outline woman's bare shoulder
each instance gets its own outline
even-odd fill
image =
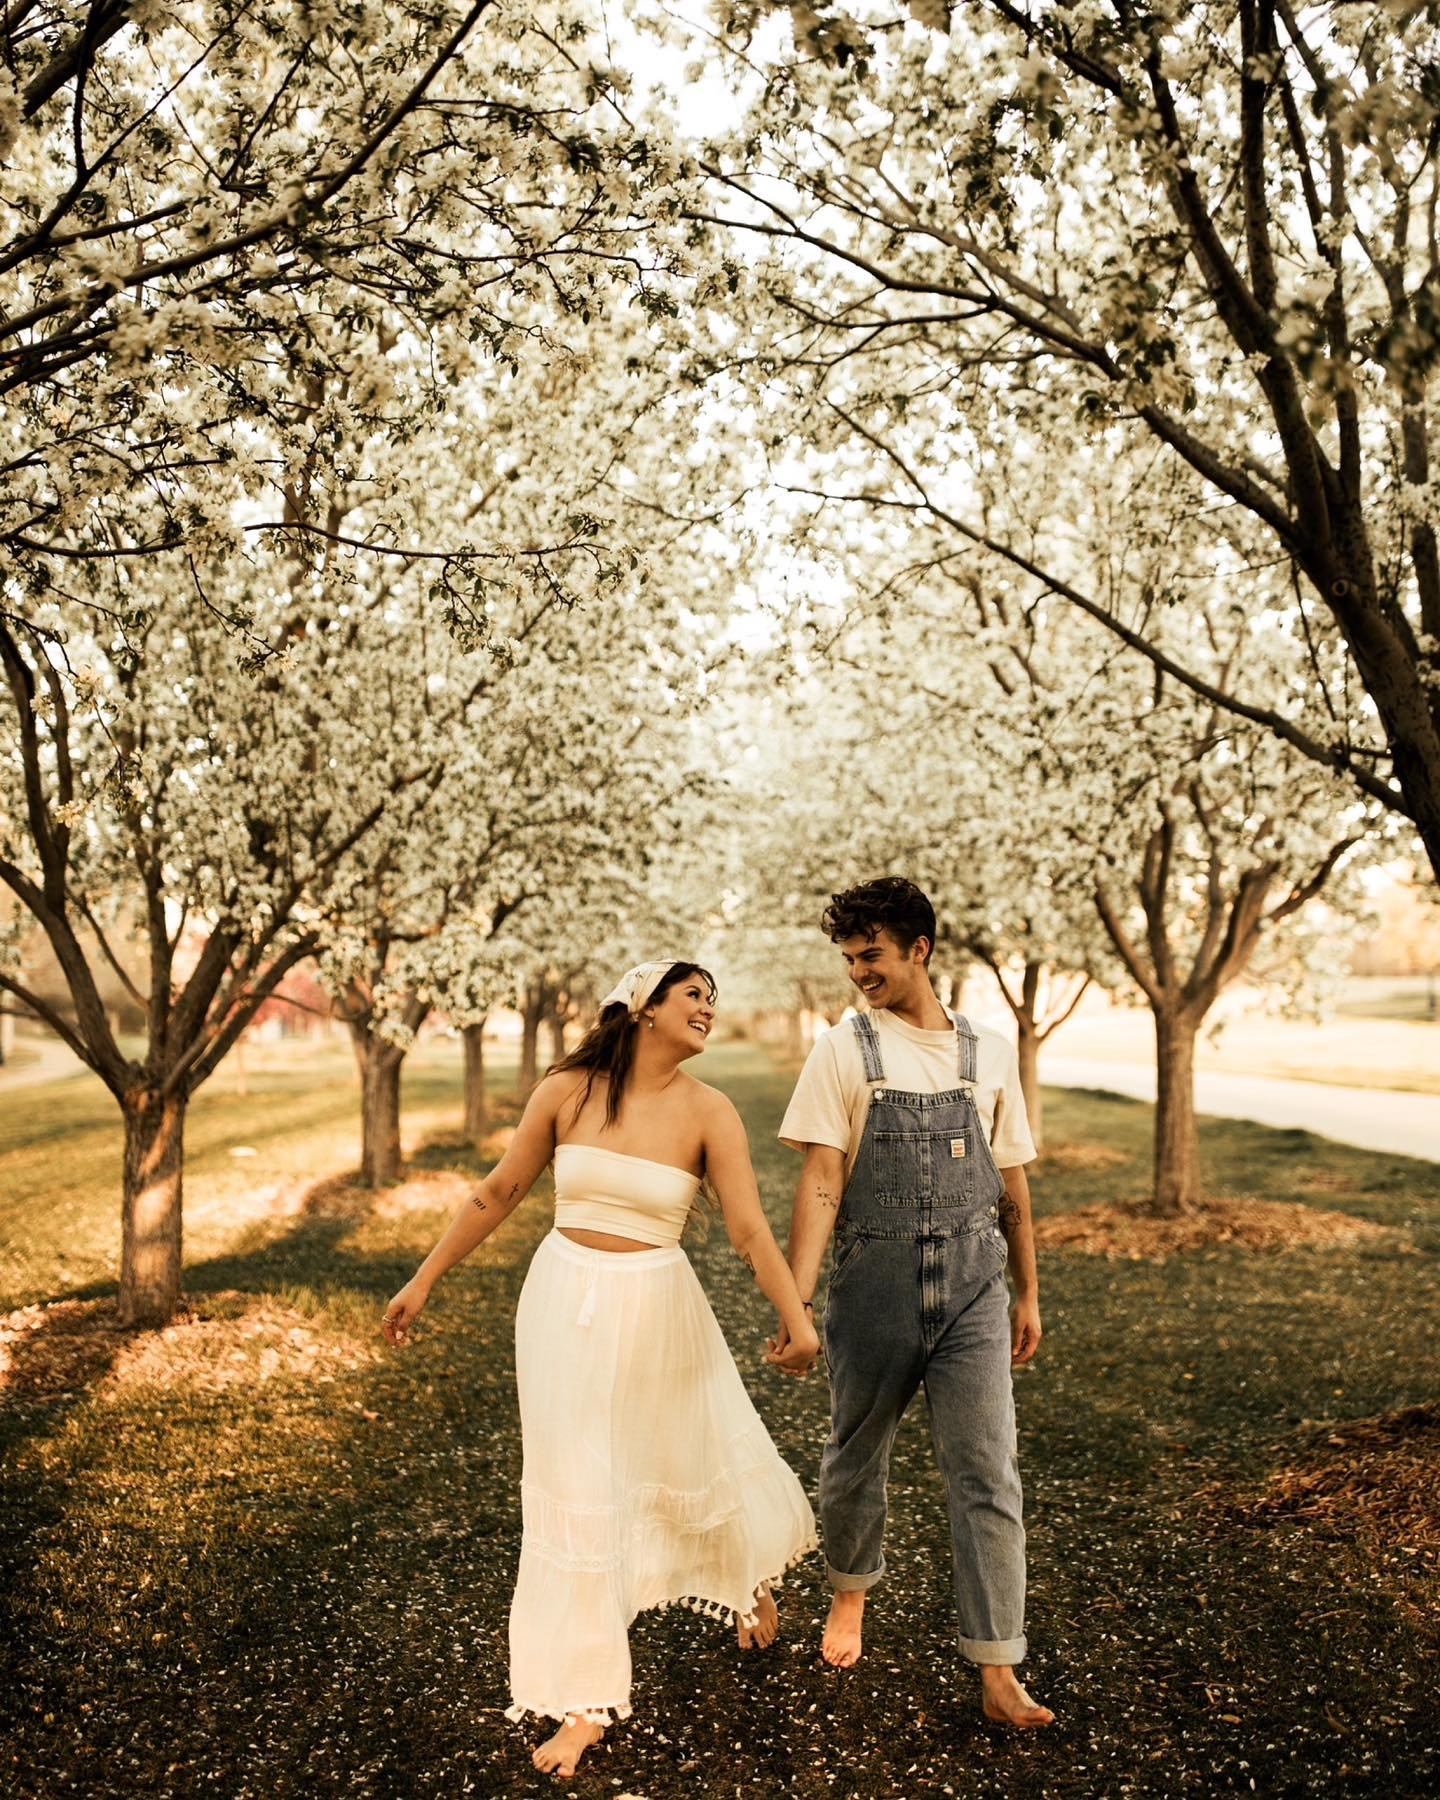
[[[707,1124],[732,1125],[740,1121],[740,1115],[732,1100],[720,1090],[687,1073],[684,1077],[691,1091],[687,1092],[686,1098]]]
[[[583,1091],[587,1076],[586,1070],[558,1070],[546,1075],[538,1082],[526,1104],[526,1110],[554,1118],[565,1104]],[[602,1091],[603,1076],[595,1081],[596,1089]]]

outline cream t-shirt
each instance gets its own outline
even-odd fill
[[[870,1090],[853,1019],[848,1017],[818,1037],[804,1065],[780,1127],[780,1140],[795,1150],[814,1142],[845,1150],[847,1181],[858,1154],[868,1108]],[[1017,1054],[1000,1032],[970,1022],[978,1043],[973,1098],[997,1168],[1023,1165],[1037,1156],[1021,1091]],[[957,1038],[954,1029],[929,1030],[912,1027],[883,1008],[871,1014],[878,1035],[886,1088],[930,1095],[960,1087]]]

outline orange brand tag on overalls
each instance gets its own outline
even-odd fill
[[[950,1140],[950,1152],[953,1159],[963,1159],[966,1153],[965,1140],[962,1138]]]

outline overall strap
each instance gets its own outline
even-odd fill
[[[868,1014],[858,1013],[853,1016],[852,1023],[861,1053],[864,1069],[864,1078],[869,1085],[885,1079],[878,1035],[872,1019]]]
[[[959,1014],[949,1013],[957,1031],[959,1079],[962,1085],[973,1085],[977,1079],[978,1055],[978,1041],[967,1020]]]

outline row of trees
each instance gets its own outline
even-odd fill
[[[364,1177],[389,1179],[398,1155],[399,1076],[404,1054],[432,1006],[478,1017],[522,961],[527,945],[513,934],[529,909],[545,914],[643,863],[648,845],[680,815],[691,792],[687,748],[673,730],[687,703],[666,666],[662,609],[615,604],[585,614],[537,599],[483,649],[464,651],[417,594],[336,592],[322,580],[301,596],[286,573],[263,602],[248,594],[254,626],[286,647],[258,676],[236,667],[229,629],[211,614],[162,598],[124,656],[58,604],[38,625],[0,624],[9,747],[0,776],[6,824],[0,872],[46,935],[70,990],[64,1011],[30,990],[19,969],[0,975],[4,989],[47,1021],[114,1092],[125,1124],[123,1291],[132,1317],[168,1316],[177,1292],[185,1106],[289,972],[311,958],[351,1029],[364,1080]],[[97,990],[99,963],[118,971],[145,1020],[144,1050],[127,1055]],[[143,945],[137,981],[132,951],[111,937],[136,926]]]
[[[1194,1036],[1224,985],[1297,932],[1392,820],[1440,858],[1440,597],[1427,416],[1438,331],[1433,301],[1436,85],[1419,9],[1238,0],[1199,7],[1011,4],[731,8],[719,46],[735,77],[737,129],[704,146],[658,91],[641,107],[589,7],[339,5],[315,14],[205,0],[162,16],[99,0],[78,12],[22,3],[7,14],[10,154],[0,192],[18,226],[0,253],[0,377],[9,406],[0,513],[0,884],[50,941],[71,1005],[50,1010],[1,959],[0,992],[43,1013],[116,1094],[126,1126],[122,1308],[137,1322],[166,1318],[178,1294],[184,1106],[292,968],[313,958],[351,1028],[364,1076],[366,1175],[394,1168],[403,1053],[433,1007],[475,1031],[493,994],[524,979],[530,1069],[542,1021],[584,1004],[596,942],[649,955],[679,917],[745,929],[750,984],[824,996],[807,923],[835,868],[906,862],[937,890],[956,944],[1000,976],[1033,1090],[1036,1048],[1089,979],[1129,980],[1154,1011],[1160,1067],[1156,1204],[1183,1209],[1198,1193],[1189,1074]],[[122,974],[147,1022],[143,1054],[123,1054],[98,993],[100,965]],[[759,672],[793,691],[792,724],[743,690],[767,603],[781,649]],[[140,920],[142,978],[113,939],[120,917]],[[715,46],[657,10],[653,29]]]
[[[0,880],[46,937],[69,990],[64,1009],[32,992],[12,960],[0,967],[0,991],[45,1018],[114,1093],[125,1125],[121,1314],[132,1323],[162,1323],[179,1297],[186,1104],[293,969],[312,958],[351,1029],[363,1075],[365,1178],[394,1173],[403,1055],[431,1007],[476,1020],[535,946],[513,936],[526,912],[579,904],[580,881],[631,881],[698,786],[683,719],[704,701],[707,668],[681,488],[646,469],[672,383],[646,322],[650,269],[631,230],[620,147],[633,145],[575,17],[564,8],[354,6],[307,18],[215,0],[162,19],[99,3],[81,15],[21,6],[6,19],[20,104],[4,196],[24,225],[3,256],[0,361],[13,420],[0,519],[4,748],[0,755]],[[146,1021],[140,1054],[122,1049],[97,989],[100,965],[118,974]],[[135,922],[141,969],[114,936]]]
[[[1093,981],[1141,997],[1154,1016],[1158,1092],[1153,1206],[1165,1214],[1193,1208],[1202,1192],[1193,1097],[1194,1045],[1222,991],[1246,973],[1293,992],[1306,990],[1322,963],[1335,964],[1339,923],[1363,904],[1357,873],[1386,843],[1382,810],[1356,801],[1340,781],[1257,728],[1236,721],[1127,651],[1116,652],[1061,608],[1032,606],[1018,633],[1006,619],[1007,597],[955,578],[943,565],[907,570],[903,608],[858,609],[831,631],[794,691],[784,774],[796,802],[783,813],[769,855],[783,914],[816,919],[828,891],[865,873],[890,868],[912,873],[934,897],[943,925],[937,967],[973,960],[989,970],[1014,1021],[1032,1127],[1043,1130],[1037,1054]],[[1216,679],[1240,657],[1246,627],[1217,608],[1209,617]],[[751,901],[757,917],[781,922],[764,892]]]
[[[746,8],[729,64],[743,118],[696,155],[685,225],[730,266],[712,329],[692,336],[695,373],[739,397],[733,456],[751,455],[789,502],[789,544],[810,572],[810,600],[777,607],[796,667],[806,789],[780,844],[814,847],[788,897],[813,904],[844,870],[910,866],[936,890],[955,943],[994,971],[1014,1019],[1037,1118],[1036,1051],[1093,978],[1133,987],[1155,1015],[1158,1083],[1155,1207],[1183,1211],[1200,1195],[1193,1097],[1193,1042],[1223,988],[1257,966],[1293,985],[1325,950],[1316,926],[1355,904],[1346,874],[1412,827],[1440,869],[1440,585],[1427,423],[1440,320],[1433,303],[1437,96],[1432,41],[1422,8],[1293,8],[1266,0],[1187,7],[916,4],[906,21],[888,6]]]

